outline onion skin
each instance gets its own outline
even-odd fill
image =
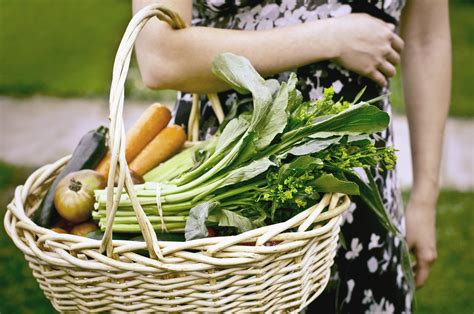
[[[94,190],[105,188],[106,184],[105,178],[97,172],[92,170],[83,170],[71,173],[62,179],[56,188],[54,202],[56,208],[61,217],[72,223],[80,223],[89,220],[93,209],[95,200],[94,195]]]

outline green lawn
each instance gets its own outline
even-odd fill
[[[108,92],[114,55],[121,37],[130,18],[130,1],[116,0],[0,0],[0,86],[0,94],[23,96],[38,94],[73,97],[94,96],[104,97]],[[450,1],[453,44],[453,93],[451,114],[457,116],[474,117],[474,109],[470,102],[474,97],[474,90],[470,85],[474,72],[471,55],[474,50],[474,5],[471,1]],[[161,97],[172,98],[174,94],[145,91],[135,66],[127,86],[129,96],[137,98],[157,99]],[[403,103],[400,88],[400,83],[398,79],[394,83],[393,99],[398,111],[403,111]]]
[[[416,313],[442,314],[457,313],[472,313],[474,309],[474,300],[472,296],[474,277],[474,255],[471,249],[474,238],[473,229],[471,225],[474,220],[472,208],[474,201],[474,192],[464,193],[444,190],[441,194],[438,215],[438,239],[439,259],[434,268],[429,283],[417,295],[417,304]],[[0,313],[51,313],[52,309],[35,282],[21,252],[15,247],[5,233],[4,229],[0,227],[0,292]],[[14,186],[22,183],[31,170],[7,165],[0,162],[0,213],[3,220],[6,204],[12,196]]]
[[[61,96],[103,95],[107,93],[115,51],[130,15],[130,1],[112,0],[30,0],[26,1],[0,0],[0,19],[1,23],[0,34],[0,53],[2,61],[0,65],[0,92],[9,94],[24,95],[39,93]]]
[[[41,94],[65,97],[105,97],[109,91],[113,63],[116,51],[131,15],[130,1],[114,0],[30,0],[23,1],[11,0],[0,0],[0,71],[0,93],[16,96],[26,96],[34,94]],[[133,66],[127,85],[127,96],[151,99],[175,97],[169,93],[159,93],[155,91],[145,91],[140,79],[136,66]]]

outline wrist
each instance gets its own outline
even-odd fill
[[[330,18],[321,20],[311,22],[312,28],[310,32],[311,40],[313,44],[311,48],[313,52],[317,52],[315,56],[314,62],[325,60],[329,60],[338,58],[341,54],[342,49],[340,40],[338,40],[339,36],[337,35],[338,29],[338,23],[335,23],[335,18]]]
[[[410,193],[409,205],[414,206],[418,208],[424,208],[429,210],[436,208],[437,201],[439,192],[438,188],[434,189],[429,189],[422,187],[413,186],[413,187]]]

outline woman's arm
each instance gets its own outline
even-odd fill
[[[149,21],[138,38],[136,45],[136,53],[142,77],[146,85],[152,88],[171,89],[202,93],[221,91],[228,88],[211,73],[211,62],[218,53],[231,52],[246,56],[263,76],[267,76],[322,60],[333,59],[340,63],[348,69],[371,78],[381,85],[386,85],[386,78],[395,75],[395,66],[399,63],[403,41],[394,33],[392,25],[364,14],[351,14],[344,17],[317,21],[294,26],[263,31],[248,31],[219,29],[204,27],[191,27],[181,30],[173,30],[166,24],[155,19]],[[176,11],[184,17],[189,25],[191,18],[192,0],[175,1],[169,0],[154,1],[148,0],[133,0],[134,12],[151,3],[158,2]]]
[[[451,83],[451,53],[448,0],[409,0],[403,14],[401,28],[402,36],[406,43],[402,58],[402,76],[410,133],[414,181],[406,216],[408,242],[416,256],[417,262],[415,269],[417,287],[422,286],[428,277],[431,266],[437,257],[435,233],[435,211],[438,194],[438,181],[442,149],[443,135],[449,107]]]

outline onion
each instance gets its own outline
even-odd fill
[[[106,188],[106,181],[98,172],[91,170],[81,170],[69,174],[60,181],[55,192],[54,203],[57,210],[60,215],[69,222],[76,223],[84,222],[90,218],[93,210],[95,199],[93,190]]]

